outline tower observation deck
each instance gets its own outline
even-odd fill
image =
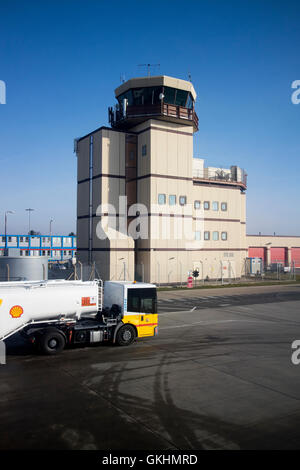
[[[177,123],[183,125],[193,126],[194,133],[198,130],[198,117],[195,111],[195,107],[196,93],[191,82],[166,76],[151,76],[131,79],[124,83],[115,90],[115,94],[117,102],[113,107],[109,107],[109,121],[112,127],[124,130],[128,130],[133,127],[150,119],[162,120]]]

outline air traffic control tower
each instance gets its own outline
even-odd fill
[[[182,218],[182,207],[190,203],[194,209],[194,201],[203,204],[204,199],[216,200],[216,191],[221,188],[220,203],[228,203],[229,192],[223,189],[235,189],[232,193],[237,219],[245,218],[243,203],[238,196],[244,189],[235,166],[230,180],[212,183],[205,190],[206,173],[199,159],[193,159],[193,135],[198,129],[198,119],[195,109],[196,93],[191,82],[166,76],[150,76],[130,79],[115,90],[116,103],[108,109],[109,127],[101,127],[74,142],[78,161],[77,234],[77,256],[81,263],[96,263],[97,270],[103,279],[113,279],[142,280],[146,282],[169,283],[185,280],[187,272],[193,270],[203,255],[203,251],[188,248],[184,239],[174,237],[174,231],[171,224],[169,236],[157,229],[171,216],[172,223]],[[220,239],[211,247],[211,240],[205,242],[207,249],[206,256],[211,256],[214,247],[217,251],[228,250],[229,237],[222,241],[220,232]],[[197,177],[195,182],[194,160],[197,160]],[[240,243],[235,236],[232,242],[240,248]],[[189,216],[194,223],[196,219],[196,212]]]

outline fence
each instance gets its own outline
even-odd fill
[[[245,262],[245,270],[244,277],[248,279],[266,280],[274,280],[283,281],[296,280],[297,269],[295,265],[295,262],[287,263],[280,261],[275,261],[268,265],[261,262],[261,268],[256,271],[251,273]]]

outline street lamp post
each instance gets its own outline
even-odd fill
[[[170,276],[172,271],[169,271],[168,274],[168,284],[170,284]],[[171,257],[167,260],[170,261],[175,259],[175,257]]]
[[[54,220],[52,217],[50,220],[50,230],[49,228],[50,238],[52,235],[52,224]]]
[[[29,218],[29,226],[28,235],[30,235],[30,215],[32,211],[33,213],[34,209],[30,208],[26,208],[28,209],[24,209],[28,212]]]
[[[10,214],[14,214],[14,211],[6,211],[5,214],[5,254],[7,254],[7,215]]]

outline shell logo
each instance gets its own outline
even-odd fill
[[[24,311],[22,307],[18,305],[16,305],[11,308],[9,314],[10,312],[10,315],[14,318],[18,318],[22,316],[20,315],[22,315]]]

